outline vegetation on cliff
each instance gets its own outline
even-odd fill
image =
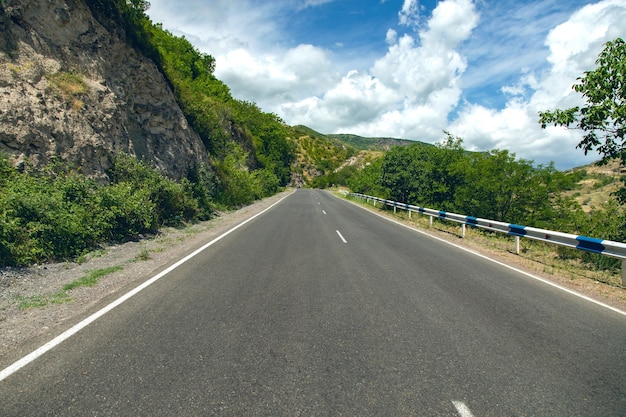
[[[210,195],[212,182],[207,173],[198,172],[196,183],[186,180],[179,182],[166,178],[155,168],[132,157],[120,153],[114,160],[114,165],[109,174],[112,179],[110,184],[102,185],[73,170],[66,164],[59,162],[52,163],[43,169],[20,172],[11,166],[7,158],[0,156],[0,262],[0,266],[19,266],[53,260],[72,259],[105,243],[125,241],[138,238],[142,235],[156,232],[161,227],[166,225],[177,226],[184,222],[210,218],[213,208]]]
[[[86,0],[95,15],[104,25],[123,28],[125,35],[132,44],[145,55],[153,60],[161,70],[172,88],[179,104],[192,128],[200,135],[214,165],[223,165],[226,158],[232,155],[233,148],[245,153],[245,164],[239,164],[238,170],[247,172],[260,180],[249,191],[246,197],[231,199],[228,190],[219,188],[236,182],[224,176],[236,173],[227,169],[217,169],[217,187],[215,196],[222,203],[229,204],[233,201],[244,203],[259,197],[275,193],[279,187],[286,185],[290,181],[291,165],[295,157],[293,144],[288,139],[290,130],[277,115],[264,112],[253,103],[234,99],[231,95],[229,88],[214,75],[215,61],[211,55],[198,51],[186,38],[175,36],[157,23],[153,23],[145,13],[150,4],[143,0]]]

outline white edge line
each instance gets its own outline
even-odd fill
[[[337,231],[336,229],[336,232],[340,238],[343,242],[343,243],[347,243],[347,242],[338,229]]]
[[[439,241],[447,244],[502,266],[554,287],[585,300],[613,311],[619,314],[626,316],[626,311],[617,308],[601,302],[572,290],[533,274],[496,260],[484,255],[436,236],[411,226],[402,223],[382,215],[349,200],[344,200],[372,214],[399,225],[435,239]]]
[[[268,211],[275,206],[294,193],[293,191],[262,211],[240,223],[195,251],[188,255],[119,298],[72,327],[29,354],[20,359],[0,372],[0,381],[1,381],[63,342],[93,322],[157,281],[172,271],[188,261],[239,228]]]
[[[473,415],[467,406],[462,402],[456,401],[452,401],[453,404],[457,410],[461,417],[473,417]]]

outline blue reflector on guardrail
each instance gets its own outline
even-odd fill
[[[527,233],[525,229],[525,226],[522,226],[513,224],[509,224],[510,234],[515,235],[521,236],[525,236]]]
[[[583,236],[579,236],[575,239],[579,242],[577,249],[581,249],[589,251],[598,253],[602,253],[606,249],[604,245],[602,245],[602,240],[594,238],[591,238]]]

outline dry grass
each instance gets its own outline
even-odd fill
[[[85,105],[83,101],[79,97],[88,93],[89,92],[89,88],[82,76],[73,72],[59,72],[47,76],[48,80],[56,87],[64,98],[70,102],[72,109],[78,111],[83,109]]]
[[[572,171],[586,171],[586,177],[578,183],[578,189],[564,193],[565,196],[573,197],[582,207],[585,212],[602,209],[602,206],[612,198],[611,194],[618,190],[622,185],[620,181],[620,177],[626,174],[626,169],[620,165],[619,160],[615,160],[603,166],[598,166],[594,164],[576,168]]]

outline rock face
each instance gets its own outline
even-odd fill
[[[189,126],[166,81],[154,63],[138,52],[116,34],[106,29],[96,20],[83,0],[3,0],[0,4],[0,152],[10,155],[16,163],[27,161],[35,165],[45,164],[52,156],[58,156],[79,166],[83,173],[104,178],[114,155],[123,152],[152,161],[165,173],[174,178],[182,178],[197,162],[207,162],[207,152],[199,137]]]

